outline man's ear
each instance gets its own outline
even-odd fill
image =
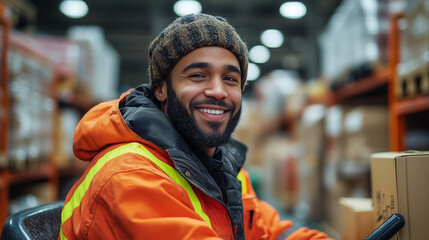
[[[154,92],[154,94],[158,101],[162,103],[167,99],[167,86],[166,81],[162,81],[156,88]]]

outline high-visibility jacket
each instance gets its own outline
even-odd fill
[[[76,156],[91,163],[85,172],[69,192],[62,213],[62,223],[59,239],[242,239],[275,239],[292,226],[291,221],[279,221],[278,213],[271,206],[257,198],[248,175],[242,168],[244,162],[245,146],[233,140],[221,147],[224,163],[223,173],[228,200],[227,204],[223,204],[221,191],[202,164],[196,157],[154,102],[145,84],[136,89],[123,94],[120,99],[100,104],[87,113],[76,128],[73,148]],[[287,239],[328,239],[325,234],[317,231],[302,228],[291,233]]]

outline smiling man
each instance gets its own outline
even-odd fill
[[[259,239],[276,239],[280,236],[289,240],[328,239],[325,233],[305,228],[293,229],[291,221],[280,221],[276,210],[256,197],[248,175],[242,168],[245,158],[246,147],[230,137],[241,116],[241,99],[246,80],[248,59],[246,46],[234,29],[223,18],[201,14],[185,16],[177,19],[171,24],[151,43],[149,51],[150,84],[144,84],[123,94],[119,99],[100,104],[89,111],[81,120],[76,130],[73,148],[76,156],[92,163],[68,194],[62,213],[62,223],[59,239]]]
[[[222,145],[228,141],[239,120],[241,112],[241,77],[240,66],[236,57],[230,51],[220,47],[215,47],[203,47],[195,50],[182,58],[172,70],[167,81],[162,82],[162,86],[159,86],[155,91],[155,95],[159,101],[166,103],[162,108],[169,118],[175,128],[183,137],[196,145],[205,151],[208,155],[212,156],[216,147]]]

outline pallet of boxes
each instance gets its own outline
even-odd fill
[[[398,64],[396,80],[397,88],[398,89],[397,94],[399,98],[414,97],[420,95],[429,94],[429,2],[424,0],[417,0],[408,2],[401,22],[400,43],[400,64]]]
[[[429,189],[427,185],[429,182],[429,152],[409,151],[411,152],[389,152],[375,153],[371,155],[372,199],[348,199],[344,198],[340,200],[342,221],[341,235],[343,240],[352,239],[363,239],[369,235],[389,218],[393,214],[397,213],[403,216],[406,224],[391,239],[405,240],[424,239],[429,239],[429,232],[427,226],[427,217],[429,213]]]

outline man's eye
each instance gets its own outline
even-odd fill
[[[188,77],[193,78],[203,78],[204,76],[204,75],[199,73],[196,73],[192,74]]]
[[[238,80],[234,77],[225,77],[224,79],[227,81],[238,82]]]

